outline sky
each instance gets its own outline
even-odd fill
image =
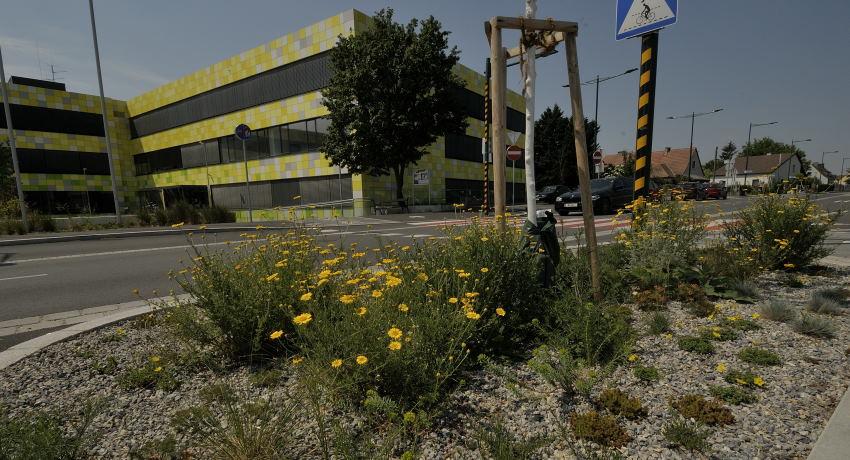
[[[679,21],[660,33],[654,149],[688,147],[691,119],[670,120],[666,117],[723,109],[723,111],[695,119],[694,144],[704,161],[713,158],[715,146],[721,147],[731,140],[739,146],[746,143],[749,124],[777,121],[776,125],[753,128],[753,138],[767,136],[788,143],[796,139],[813,139],[799,144],[811,160],[819,162],[823,151],[841,151],[825,156],[828,169],[837,172],[844,157],[850,166],[850,20],[850,2],[843,0],[679,0]],[[524,9],[522,0],[363,0],[357,1],[229,0],[95,0],[95,8],[106,96],[125,99],[352,7],[368,14],[392,6],[399,22],[434,15],[450,33],[450,44],[459,47],[462,63],[482,72],[489,50],[482,23],[493,15],[520,16]],[[97,82],[87,0],[2,0],[0,38],[7,75],[51,78],[51,64],[70,91],[97,94]],[[617,74],[639,65],[640,40],[615,41],[615,0],[538,0],[538,16],[578,22],[578,54],[582,81]],[[599,106],[600,144],[606,153],[634,148],[639,73],[635,72],[601,84]],[[538,61],[537,114],[554,103],[569,108],[565,56],[562,51]],[[584,108],[589,119],[594,115],[595,85],[583,86]],[[508,86],[520,91],[519,66],[509,69]],[[518,34],[505,34],[505,46],[517,46]]]

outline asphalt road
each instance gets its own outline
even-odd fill
[[[9,253],[9,259],[0,266],[0,321],[29,317],[136,300],[133,289],[139,289],[144,297],[166,296],[171,289],[179,289],[167,276],[169,269],[179,269],[182,261],[188,260],[191,249],[186,237],[181,235],[169,235],[0,247],[0,255]],[[450,213],[382,216],[368,220],[371,224],[346,227],[330,227],[319,229],[319,239],[347,244],[356,241],[362,246],[374,247],[389,241],[406,241],[443,236],[443,225],[462,224],[468,220],[463,216]],[[746,206],[750,199],[731,197],[724,201],[699,202],[699,206],[711,214],[726,213]],[[844,242],[850,240],[850,216],[844,214],[831,241],[840,250],[835,254],[850,258],[850,245]],[[817,198],[827,209],[850,208],[850,194],[834,194]],[[559,217],[559,232],[563,236],[577,232],[582,226],[581,215]],[[610,215],[595,218],[600,241],[610,241],[613,231]],[[206,241],[213,248],[224,247],[224,242],[238,240],[240,231],[229,233],[208,234]]]

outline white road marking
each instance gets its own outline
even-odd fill
[[[378,235],[385,237],[392,237],[397,236],[401,236],[404,234],[398,233],[381,233]]]
[[[124,250],[112,251],[93,253],[76,254],[29,259],[13,260],[7,261],[11,263],[21,263],[56,260],[112,255],[136,253],[154,251],[159,251],[191,248],[191,245],[181,245],[179,246],[174,246],[151,248]],[[229,244],[226,242],[219,242],[215,243],[209,243],[195,246],[215,246]]]
[[[410,238],[428,238],[432,236],[433,235],[427,234],[415,234],[410,236],[412,237]]]
[[[0,278],[0,281],[6,281],[23,279],[39,277],[48,276],[48,274],[44,273],[43,274],[29,275],[13,277],[5,278]]]
[[[338,231],[334,229],[325,229],[320,231],[322,232],[320,233],[338,233]]]

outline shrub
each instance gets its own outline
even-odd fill
[[[575,357],[583,359],[587,364],[605,364],[626,354],[634,339],[634,333],[629,321],[622,310],[603,305],[597,306],[569,297],[565,297],[552,303],[547,313],[547,324],[544,330],[548,340],[559,348],[567,349]]]
[[[710,393],[715,397],[733,405],[750,404],[757,402],[759,398],[753,393],[747,389],[734,386],[710,386]]]
[[[202,207],[199,209],[201,221],[200,223],[231,223],[236,221],[235,214],[227,209],[217,205],[215,205],[208,207]]]
[[[0,458],[7,459],[78,459],[89,458],[89,450],[94,443],[96,435],[91,429],[92,421],[103,411],[104,403],[99,400],[93,400],[85,402],[79,413],[67,420],[52,412],[31,412],[12,417],[0,406]]]
[[[743,297],[755,299],[759,297],[759,290],[757,286],[752,282],[748,280],[740,280],[740,279],[732,282],[730,287],[738,294]]]
[[[807,198],[793,197],[785,198],[774,195],[758,197],[755,202],[747,208],[735,214],[735,220],[724,226],[724,235],[743,253],[751,254],[757,264],[769,269],[789,269],[805,267],[813,261],[830,254],[832,250],[824,245],[827,234],[835,221],[836,217],[825,214],[824,210]]]
[[[709,240],[701,248],[697,249],[697,262],[695,266],[697,277],[702,284],[710,284],[733,288],[739,280],[748,280],[752,278],[760,271],[752,255],[743,253],[735,242],[719,238]]]
[[[57,230],[54,222],[50,216],[42,214],[35,210],[30,210],[28,217],[27,215],[30,228],[30,231],[39,232],[53,232]]]
[[[497,460],[511,460],[516,459],[521,460],[534,458],[534,452],[548,443],[544,437],[535,437],[528,440],[521,440],[509,430],[502,419],[497,418],[492,421],[484,424],[477,429],[474,436],[478,449],[482,454],[486,454],[485,458]]]
[[[560,262],[555,271],[554,285],[557,291],[563,295],[571,295],[584,301],[591,301],[593,297],[591,278],[589,268],[589,253],[580,234],[576,239],[577,248],[573,250],[569,248],[562,248]],[[617,303],[627,301],[631,291],[626,280],[620,271],[625,262],[626,252],[622,245],[605,245],[598,247],[602,290],[606,302]]]
[[[666,289],[662,286],[654,286],[654,287],[636,292],[633,298],[633,300],[638,308],[643,311],[654,311],[662,309],[667,302]]]
[[[647,415],[647,410],[642,405],[639,399],[630,397],[629,395],[618,389],[614,388],[604,390],[599,396],[598,400],[600,405],[613,414],[622,416],[629,419],[636,419]]]
[[[739,359],[747,363],[752,364],[768,366],[782,365],[782,360],[779,355],[771,351],[755,347],[744,347],[738,354]]]
[[[765,383],[761,377],[748,370],[744,371],[734,370],[734,369],[727,372],[723,379],[728,383],[749,387],[763,387]]]
[[[671,406],[679,412],[684,417],[688,419],[693,419],[701,423],[708,425],[722,425],[734,423],[734,417],[729,409],[714,401],[705,399],[702,395],[691,394],[683,396],[678,399],[671,402]]]
[[[806,305],[807,310],[814,313],[837,315],[843,313],[843,309],[841,303],[834,298],[833,296],[827,295],[820,291],[815,291]]]
[[[570,417],[570,425],[574,436],[578,439],[591,441],[604,446],[620,447],[628,443],[632,439],[621,425],[619,425],[617,421],[613,416],[601,415],[595,411],[590,411],[583,413],[573,412]]]
[[[730,328],[741,331],[750,331],[757,330],[761,329],[761,326],[753,320],[742,318],[737,315],[725,318],[721,321],[722,327]]]
[[[655,382],[660,380],[660,376],[659,372],[656,367],[648,366],[644,366],[638,365],[633,368],[633,372],[636,378],[644,382]]]
[[[694,283],[683,282],[678,284],[676,291],[677,300],[678,299],[684,302],[701,301],[706,300],[706,293],[701,285]]]
[[[738,338],[738,333],[730,328],[717,326],[712,326],[714,327],[705,328],[701,335],[705,339],[717,341],[729,341],[734,340]]]
[[[671,323],[668,315],[662,312],[654,312],[646,318],[645,322],[648,332],[653,335],[659,335],[671,331]]]
[[[688,421],[684,419],[676,419],[663,425],[662,432],[665,439],[670,445],[681,447],[690,451],[704,452],[710,449],[710,445],[706,439],[711,435],[710,431],[701,427],[698,423]]]
[[[714,346],[709,340],[701,337],[687,336],[678,337],[678,342],[679,348],[685,351],[701,354],[710,354],[714,353]]]
[[[827,317],[816,315],[801,313],[800,317],[792,323],[792,328],[799,333],[819,338],[831,338],[835,336],[836,328],[832,319]]]
[[[528,362],[529,367],[549,383],[558,387],[568,395],[575,393],[574,384],[580,377],[579,375],[582,364],[572,357],[571,353],[567,350],[563,348],[555,350],[550,349],[547,345],[542,345],[532,351],[532,357]]]
[[[838,303],[839,305],[844,306],[846,305],[850,296],[850,292],[847,288],[833,287],[828,288],[821,288],[814,293],[820,296],[820,297],[831,300]]]
[[[703,299],[704,300],[697,300],[684,303],[684,308],[693,315],[699,317],[704,318],[716,313],[716,306],[711,302],[707,300]]]
[[[768,319],[779,322],[788,322],[794,319],[798,314],[797,309],[786,302],[781,300],[771,299],[765,304],[761,306],[760,311],[761,315]]]

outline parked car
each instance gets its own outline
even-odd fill
[[[615,178],[603,178],[591,180],[591,199],[594,205],[594,212],[598,214],[608,214],[627,205],[632,201],[633,189],[633,178],[617,177]],[[581,212],[581,196],[579,190],[576,189],[558,196],[555,201],[555,209],[560,215],[565,216],[572,212]]]
[[[673,196],[680,196],[685,200],[701,200],[705,199],[705,185],[698,182],[684,182],[673,187],[672,192]]]
[[[536,192],[536,200],[542,202],[553,204],[558,196],[570,190],[570,187],[563,185],[551,185],[542,188]]]
[[[705,198],[723,199],[723,200],[727,199],[728,191],[724,184],[716,183],[711,183],[706,186],[704,190],[705,194]]]

